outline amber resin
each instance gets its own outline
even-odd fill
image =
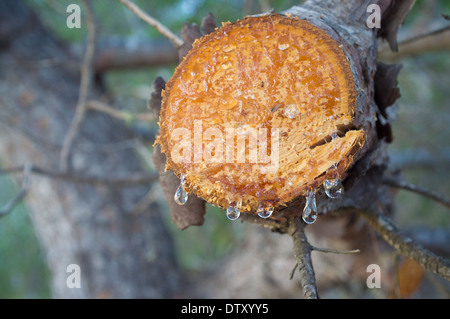
[[[260,202],[269,203],[276,207],[306,193],[309,189],[319,187],[331,174],[340,176],[352,165],[354,156],[364,143],[366,132],[353,126],[356,103],[356,89],[350,64],[341,46],[321,29],[299,18],[273,14],[259,17],[248,17],[233,23],[227,23],[212,33],[196,41],[192,49],[180,64],[166,86],[163,96],[160,123],[161,133],[157,140],[167,158],[167,169],[173,170],[179,177],[184,175],[188,189],[212,204],[227,208],[232,201],[238,203],[241,210],[255,212]]]

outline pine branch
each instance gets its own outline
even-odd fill
[[[313,246],[311,246],[311,250],[320,252],[325,253],[344,254],[352,254],[359,253],[360,251],[359,249],[349,250],[339,250],[328,248],[321,248]]]
[[[35,174],[44,176],[55,179],[64,180],[70,182],[82,184],[101,185],[108,185],[118,187],[152,183],[158,179],[158,173],[146,173],[148,174],[139,173],[131,174],[124,177],[106,177],[86,176],[76,173],[59,172],[36,166],[30,165],[30,172]],[[19,166],[5,169],[0,169],[0,175],[5,174],[12,174],[24,171],[25,166]]]
[[[450,261],[442,257],[436,255],[427,249],[413,241],[411,238],[405,235],[399,230],[388,216],[382,214],[379,207],[372,207],[367,209],[358,211],[362,216],[366,218],[373,228],[379,233],[382,238],[398,251],[414,260],[428,270],[450,281]]]
[[[294,254],[296,258],[302,286],[305,299],[319,299],[317,288],[314,270],[313,268],[311,256],[312,247],[309,243],[305,234],[304,229],[306,225],[300,218],[296,218],[290,226],[289,229],[289,233],[292,237],[294,249]]]
[[[439,29],[426,32],[420,35],[411,37],[400,42],[398,52],[392,52],[387,45],[380,46],[378,54],[381,59],[384,60],[395,61],[406,57],[415,56],[428,52],[437,51],[444,51],[450,49],[450,24]]]
[[[136,120],[144,122],[149,122],[153,121],[157,119],[156,115],[150,112],[144,113],[133,114],[125,111],[120,111],[115,109],[111,106],[102,102],[93,100],[86,103],[88,109],[97,111],[98,112],[104,113],[110,116],[127,122],[131,120]]]
[[[400,188],[406,190],[417,193],[430,198],[449,208],[450,208],[450,199],[447,198],[443,195],[423,187],[410,183],[408,183],[391,178],[386,178],[386,176],[383,180],[383,183],[392,187]]]

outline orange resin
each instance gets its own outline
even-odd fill
[[[276,206],[283,204],[305,193],[310,188],[320,186],[330,173],[329,168],[336,166],[340,176],[352,164],[355,153],[363,146],[366,132],[354,128],[352,123],[356,102],[356,89],[350,65],[340,45],[322,30],[298,18],[273,14],[259,17],[249,17],[239,21],[225,24],[214,32],[196,41],[193,48],[177,68],[164,90],[160,121],[161,135],[157,138],[167,158],[167,169],[171,169],[179,176],[184,175],[191,191],[213,204],[226,208],[231,201],[241,202],[241,210],[255,211],[259,202],[268,202]]]

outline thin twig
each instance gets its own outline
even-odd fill
[[[183,43],[182,39],[175,34],[160,22],[143,11],[135,4],[127,0],[118,0],[134,13],[141,19],[148,24],[153,27],[166,38],[171,41],[171,42],[177,50]]]
[[[130,215],[139,215],[145,212],[151,204],[157,201],[159,196],[156,191],[155,188],[151,187],[149,191],[135,204],[130,212]]]
[[[67,133],[64,139],[61,152],[60,161],[60,169],[65,172],[69,169],[70,154],[73,142],[78,132],[86,111],[86,103],[92,76],[92,64],[95,50],[96,34],[96,27],[93,14],[89,0],[83,0],[86,8],[88,37],[88,41],[84,58],[81,68],[81,75],[79,96],[74,117]]]
[[[398,251],[403,254],[409,257],[421,265],[426,269],[450,281],[450,261],[442,257],[436,255],[427,249],[413,241],[411,238],[401,233],[399,229],[395,225],[388,216],[381,213],[381,209],[377,206],[358,211],[364,217],[365,217],[375,230],[380,234],[382,238]]]
[[[421,40],[446,32],[450,30],[450,25],[447,25],[443,27],[436,30],[426,31],[428,32],[403,40],[404,41],[400,41],[399,45],[404,45]]]
[[[119,187],[133,185],[146,184],[154,182],[158,179],[158,173],[146,173],[148,174],[139,173],[131,174],[124,177],[105,177],[85,176],[75,173],[59,172],[35,166],[31,166],[31,172],[38,175],[47,176],[47,177],[81,184],[100,185],[107,185]],[[20,172],[24,170],[24,166],[20,166],[4,169],[0,169],[0,175],[16,173]]]
[[[345,254],[350,254],[359,253],[360,251],[359,249],[349,250],[340,250],[325,248],[319,248],[311,245],[311,250],[326,253]]]
[[[28,192],[30,184],[30,174],[32,169],[32,165],[28,162],[23,168],[23,179],[20,191],[16,194],[16,196],[9,201],[0,211],[0,217],[2,217],[8,214],[8,213],[12,211],[17,204],[19,202],[25,197]]]
[[[430,198],[436,201],[449,208],[450,208],[450,199],[447,198],[443,195],[423,187],[414,184],[408,183],[394,179],[385,177],[383,180],[383,183],[390,186],[407,190],[417,193]]]
[[[156,120],[157,116],[151,112],[134,114],[123,111],[120,111],[115,109],[109,105],[99,101],[89,101],[85,104],[87,104],[88,109],[89,109],[104,113],[110,116],[127,122],[135,120],[145,122],[150,122]]]
[[[420,168],[437,168],[444,167],[442,168],[450,167],[450,147],[440,147],[439,150],[431,150],[419,148],[408,149],[400,152],[390,152],[390,169],[393,170],[401,169],[402,170],[419,167]]]
[[[295,218],[289,228],[289,232],[293,240],[294,252],[297,261],[300,278],[303,290],[304,297],[307,299],[319,299],[317,288],[314,271],[312,263],[311,255],[312,247],[307,240],[304,230],[305,225],[300,218]]]
[[[409,56],[419,55],[426,52],[448,50],[450,46],[449,36],[450,32],[450,24],[439,29],[430,31],[404,40],[399,43],[399,48],[398,52],[392,52],[387,44],[379,47],[378,55],[381,59],[394,60]]]

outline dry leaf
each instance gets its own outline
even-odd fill
[[[423,267],[413,260],[409,258],[405,258],[401,263],[398,269],[398,282],[400,294],[401,298],[409,298],[418,289],[421,284],[423,280],[424,275],[424,271]]]

